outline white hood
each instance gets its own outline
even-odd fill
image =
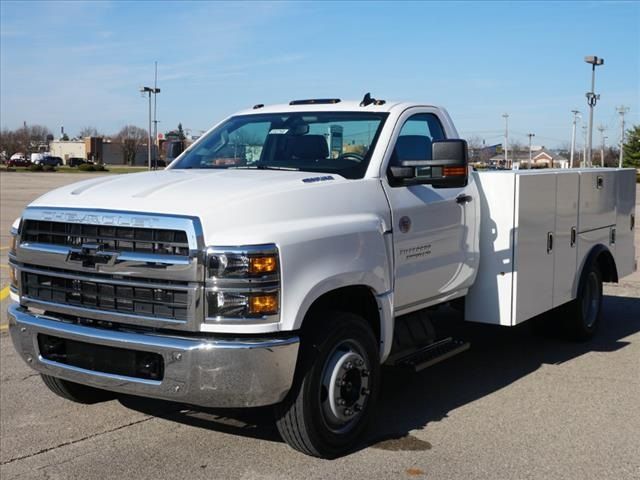
[[[370,214],[376,211],[375,205],[385,208],[384,197],[378,180],[347,180],[335,174],[287,171],[251,170],[187,170],[174,169],[155,172],[106,176],[77,183],[54,190],[35,200],[30,206],[95,209],[183,215],[201,218],[207,242],[244,242],[249,232],[253,243],[274,241],[272,233],[278,223],[334,217]]]

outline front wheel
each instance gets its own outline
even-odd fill
[[[362,433],[371,417],[379,389],[380,375],[378,345],[371,329],[360,316],[342,312],[327,312],[313,322],[312,332],[303,336],[298,368],[292,389],[284,402],[276,407],[276,423],[281,436],[293,448],[309,455],[331,459],[347,452]]]

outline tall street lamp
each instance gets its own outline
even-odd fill
[[[529,142],[529,158],[528,169],[531,169],[532,167],[532,139],[535,135],[534,133],[530,133],[528,134]]]
[[[151,96],[153,93],[155,97],[155,95],[160,92],[160,89],[155,87],[141,87],[140,91],[143,95],[148,94],[149,107],[148,114],[149,118],[148,135],[148,169],[151,170],[152,168],[152,163],[151,159],[152,155],[152,142],[151,138],[152,134],[152,113]]]
[[[501,117],[505,118],[505,137],[504,154],[505,168],[509,168],[508,159],[508,120],[509,114],[505,113],[501,115],[503,116]]]
[[[574,115],[572,127],[572,138],[571,142],[570,163],[570,168],[574,168],[574,155],[576,147],[576,126],[577,122],[580,117],[580,112],[577,110],[572,110],[573,115]]]
[[[590,110],[589,114],[588,133],[586,153],[586,167],[592,167],[592,150],[593,116],[593,110],[601,95],[595,93],[595,67],[604,64],[604,59],[596,56],[586,56],[584,59],[586,63],[591,64],[592,68],[591,91],[587,92],[586,95],[587,100]]]

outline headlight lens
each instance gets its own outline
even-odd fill
[[[22,218],[17,218],[13,223],[10,230],[10,234],[11,236],[9,252],[10,254],[15,255],[16,251],[17,243],[17,237],[19,230],[21,219]]]
[[[279,304],[279,291],[265,292],[251,292],[247,293],[243,292],[217,291],[208,293],[208,319],[224,318],[253,318],[278,314]]]
[[[278,272],[278,262],[277,251],[259,246],[257,247],[250,247],[254,250],[248,250],[230,251],[230,249],[210,248],[207,252],[208,277],[213,279],[218,278],[253,278],[268,275],[276,275]]]
[[[234,322],[245,320],[252,323],[277,321],[274,317],[279,313],[280,301],[280,292],[279,253],[276,245],[263,245],[236,247],[208,247],[206,256],[207,274],[207,296],[206,321],[219,323]]]

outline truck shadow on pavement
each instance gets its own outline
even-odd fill
[[[419,373],[393,368],[383,368],[381,395],[370,427],[361,444],[357,445],[353,452],[370,447],[388,450],[428,450],[431,444],[410,435],[411,431],[427,428],[429,423],[444,420],[449,412],[508,386],[545,365],[558,365],[591,352],[614,352],[630,344],[625,338],[640,331],[640,298],[605,296],[601,329],[593,340],[582,343],[570,342],[549,334],[534,334],[528,322],[515,328],[509,328],[463,322],[449,310],[435,312],[433,316],[436,324],[446,323],[453,334],[471,342],[471,350]],[[190,426],[277,442],[282,442],[273,422],[271,408],[228,410],[187,407],[167,402],[126,397],[120,400],[125,407]]]

